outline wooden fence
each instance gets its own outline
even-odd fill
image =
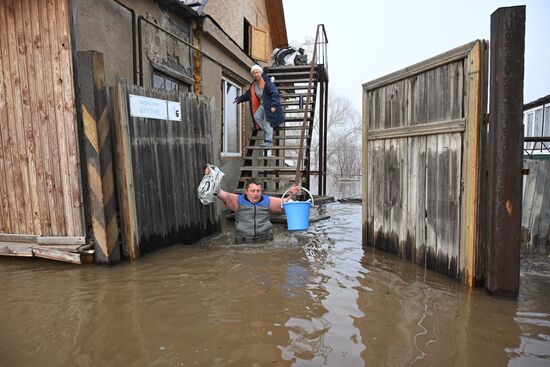
[[[38,239],[50,238],[44,242],[55,242],[55,237],[59,237],[59,243],[68,243],[68,237],[74,237],[74,244],[81,245],[84,240],[84,219],[82,207],[81,175],[79,157],[73,77],[69,13],[68,1],[16,0],[0,0],[0,223],[0,241],[37,243]]]
[[[143,253],[162,246],[178,243],[190,243],[219,230],[219,219],[213,205],[203,206],[197,198],[196,189],[203,175],[203,167],[206,162],[213,162],[213,137],[214,105],[212,100],[206,97],[188,93],[184,94],[169,93],[128,85],[122,79],[117,82],[115,94],[115,125],[117,146],[116,159],[118,188],[124,240],[123,250],[126,256],[134,259]],[[155,98],[168,101],[175,101],[181,104],[181,121],[175,121],[130,117],[129,94]]]
[[[476,41],[363,85],[363,208],[363,243],[384,250],[449,276],[473,284],[482,274],[482,269],[476,269],[476,258],[482,251],[479,243],[478,212],[480,208],[477,201],[480,189],[479,175],[480,169],[479,155],[483,144],[482,125],[485,104],[486,78],[485,68],[487,48],[485,41]]]
[[[524,159],[524,168],[529,170],[529,174],[525,176],[524,181],[522,218],[522,254],[550,254],[550,159]]]

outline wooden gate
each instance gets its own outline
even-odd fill
[[[219,230],[219,219],[213,205],[203,206],[197,198],[196,189],[203,175],[203,167],[206,162],[213,162],[213,139],[212,132],[214,116],[214,105],[212,100],[206,97],[188,93],[182,94],[162,92],[126,84],[125,80],[118,80],[115,95],[116,155],[117,177],[124,244],[123,249],[126,256],[134,259],[143,253],[156,248],[177,243],[184,244],[193,242],[207,235]],[[130,117],[129,95],[145,96],[162,100],[179,102],[181,107],[181,121],[134,117]]]
[[[550,255],[550,160],[546,158],[530,157],[524,159],[524,168],[528,170],[529,174],[524,177],[524,181],[522,217],[522,239],[521,250],[523,255],[537,254]]]
[[[13,0],[0,0],[0,254],[9,255],[56,257],[47,251],[49,247],[73,249],[84,244],[85,237],[81,175],[78,144],[71,46],[69,1]]]
[[[476,269],[476,256],[480,256],[478,214],[480,208],[477,201],[480,191],[480,165],[479,156],[485,135],[482,121],[485,112],[487,46],[485,41],[475,41],[363,85],[363,239],[364,244],[384,250],[454,278],[460,279],[473,285],[477,276],[482,276],[482,269]]]

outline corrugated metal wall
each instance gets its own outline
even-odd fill
[[[46,236],[68,236],[83,235],[83,221],[81,183],[76,125],[75,99],[74,95],[70,27],[68,2],[64,0],[0,0],[0,200],[0,233],[41,235]]]

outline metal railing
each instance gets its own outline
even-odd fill
[[[529,143],[534,143],[531,148],[525,148],[525,144],[523,149],[527,156],[532,157],[537,153],[544,154],[550,154],[550,144],[545,144],[550,142],[550,136],[539,136],[537,137],[524,137],[524,143]],[[535,144],[539,142],[539,145]]]
[[[296,185],[301,185],[304,156],[304,148],[306,133],[311,106],[313,101],[311,101],[314,76],[316,66],[322,64],[324,67],[325,71],[328,75],[328,68],[327,47],[328,41],[324,24],[318,24],[317,26],[312,58],[310,66],[308,85],[303,122],[301,131],[300,142],[296,171],[295,182]]]

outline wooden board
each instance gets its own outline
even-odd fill
[[[362,156],[367,158],[364,197],[368,198],[363,223],[374,229],[374,237],[369,244],[435,270],[450,277],[459,279],[465,268],[472,264],[463,253],[463,228],[464,209],[469,211],[468,218],[475,225],[468,227],[471,243],[478,244],[477,207],[463,206],[463,183],[468,180],[475,184],[469,194],[472,199],[477,197],[479,167],[472,159],[477,159],[481,153],[472,137],[479,136],[480,124],[483,108],[479,107],[469,114],[471,102],[482,105],[485,76],[481,67],[482,57],[477,58],[477,63],[466,70],[465,63],[473,48],[482,53],[483,42],[476,41],[409,68],[363,85],[363,129],[368,129],[368,134],[362,135],[368,145]],[[463,169],[466,152],[472,168]],[[470,96],[471,101],[466,101],[464,96]],[[479,74],[472,75],[474,68]]]
[[[81,194],[80,169],[76,129],[75,102],[73,80],[71,41],[69,27],[68,1],[41,1],[37,0],[13,1],[0,0],[0,67],[3,81],[0,90],[0,113],[3,117],[0,133],[0,152],[2,159],[0,166],[0,196],[2,203],[0,214],[0,226],[3,233],[55,236],[82,236],[84,231]]]

